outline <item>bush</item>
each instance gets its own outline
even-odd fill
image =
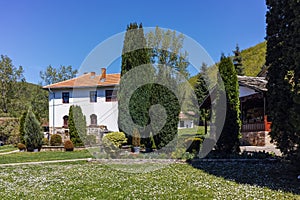
[[[24,126],[24,131],[25,135],[24,138],[27,151],[32,152],[36,149],[40,150],[42,146],[42,140],[44,137],[43,133],[41,131],[40,123],[36,118],[33,112],[32,112],[30,108],[26,116]]]
[[[26,150],[26,146],[22,143],[18,143],[17,148],[21,151]]]
[[[140,142],[141,140],[139,131],[136,129],[133,130],[132,141],[132,145],[135,147],[139,147],[140,146]]]
[[[112,156],[113,157],[117,157],[119,154],[121,145],[127,142],[127,139],[124,133],[122,132],[112,132],[107,134],[103,137],[102,142],[105,152]]]
[[[186,152],[198,154],[200,150],[201,143],[203,142],[203,139],[198,137],[194,138],[190,138],[186,140],[186,145],[187,143],[188,147],[186,151]]]
[[[53,146],[60,146],[62,143],[62,137],[58,134],[53,134],[52,136],[51,134],[50,145]]]
[[[48,138],[43,138],[42,142],[43,140],[43,145],[49,145],[49,141]]]
[[[74,146],[71,140],[66,140],[64,143],[64,147],[65,151],[73,151],[74,150]]]

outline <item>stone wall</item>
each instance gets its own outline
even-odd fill
[[[241,145],[250,146],[265,146],[270,145],[270,137],[267,131],[258,131],[254,132],[242,132],[242,138],[240,140]]]

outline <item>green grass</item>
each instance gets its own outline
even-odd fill
[[[88,150],[82,150],[78,151],[68,152],[61,151],[35,152],[20,152],[9,154],[4,155],[0,155],[0,164],[14,163],[29,162],[43,161],[58,160],[72,159],[81,158],[87,158],[92,157]]]
[[[0,146],[0,153],[3,153],[13,151],[18,149],[12,145],[3,145],[5,146]]]
[[[300,199],[299,195],[294,194],[275,188],[270,188],[257,184],[248,184],[246,179],[244,184],[206,171],[213,166],[208,165],[206,169],[197,169],[187,164],[172,164],[168,165],[164,164],[160,165],[156,164],[111,164],[105,165],[97,163],[77,162],[79,163],[38,165],[11,167],[0,167],[0,199],[63,199],[273,199]],[[256,175],[257,170],[264,169],[264,166],[251,166],[251,179],[265,180],[265,176],[259,177]],[[145,167],[155,169],[144,173],[130,173],[127,171],[138,172],[143,171]],[[268,170],[276,168],[271,165]],[[298,187],[297,184],[292,187]],[[244,167],[249,168],[246,164]],[[222,170],[220,167],[216,169]],[[239,168],[239,165],[234,166]]]
[[[194,126],[194,128],[188,128],[178,129],[178,133],[179,137],[181,135],[194,135],[199,134],[204,135],[204,126]]]

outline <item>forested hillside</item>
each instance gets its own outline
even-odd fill
[[[261,69],[265,64],[266,50],[266,42],[263,42],[247,49],[241,51],[242,61],[242,63],[244,67],[244,71],[246,76],[257,76]]]
[[[265,64],[266,50],[266,42],[262,42],[254,46],[241,51],[242,61],[242,63],[244,67],[244,71],[246,76],[257,76],[260,71]],[[189,79],[190,84],[194,86],[196,82],[197,78],[197,75],[193,76]]]

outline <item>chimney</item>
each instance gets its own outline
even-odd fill
[[[101,78],[99,78],[103,81],[105,81],[106,77],[106,68],[101,68]]]
[[[94,73],[96,72],[91,72],[90,75],[90,79],[94,79],[96,74]]]

